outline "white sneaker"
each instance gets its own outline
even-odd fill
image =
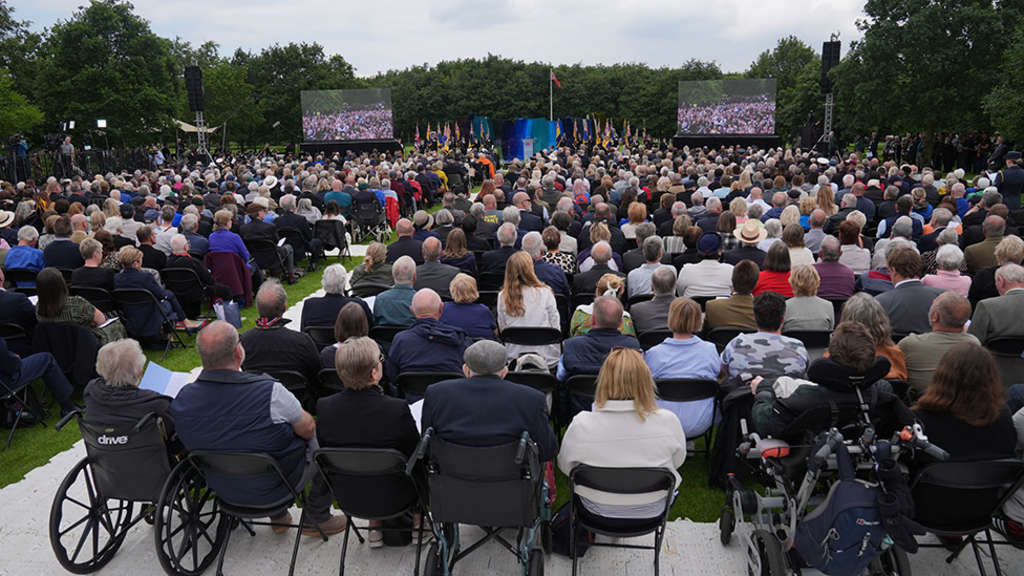
[[[384,546],[383,533],[380,529],[368,530],[367,542],[370,548],[379,548]]]

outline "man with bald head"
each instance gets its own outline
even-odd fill
[[[614,274],[625,280],[626,275],[611,268],[608,263],[612,260],[612,249],[607,241],[599,241],[592,249],[590,255],[594,262],[593,266],[585,272],[580,272],[573,277],[572,294],[593,294],[601,277],[606,274]]]
[[[79,244],[85,239],[90,237],[89,232],[89,219],[83,214],[76,214],[70,218],[73,229],[73,233],[71,237],[72,242]]]
[[[415,319],[410,329],[398,333],[392,342],[385,367],[385,374],[392,383],[401,374],[407,372],[462,372],[463,352],[474,342],[463,329],[440,322],[444,304],[439,296],[433,289],[425,288],[415,292],[410,309]]]
[[[510,222],[505,222],[498,229],[496,233],[497,249],[490,251],[484,253],[481,261],[480,272],[491,272],[504,273],[506,264],[509,258],[514,254],[516,250],[515,246],[520,237],[514,224]]]
[[[423,250],[422,243],[413,237],[415,230],[412,221],[406,218],[402,218],[397,221],[395,231],[398,238],[393,242],[387,246],[388,250],[386,260],[387,263],[393,263],[403,256],[407,256],[411,258],[418,264],[423,263]]]
[[[258,315],[255,327],[244,332],[241,337],[242,346],[249,352],[241,368],[247,371],[263,371],[271,374],[283,371],[291,371],[298,372],[304,376],[307,382],[316,382],[320,368],[319,349],[308,334],[284,327],[291,321],[283,317],[287,306],[287,294],[282,285],[276,280],[271,279],[263,282],[255,298]]]
[[[414,288],[418,290],[429,288],[444,298],[451,299],[449,287],[452,279],[460,272],[459,268],[440,262],[442,248],[440,240],[435,237],[427,237],[422,244],[422,250],[423,262],[417,266]]]
[[[618,225],[618,221],[611,209],[610,205],[604,202],[600,202],[595,205],[592,219],[584,224],[578,238],[578,250],[581,252],[592,245],[592,241],[590,239],[589,226],[593,225],[600,222],[604,222],[608,226],[611,236],[609,243],[613,251],[620,255],[626,251],[626,240]]]
[[[904,355],[908,375],[907,382],[922,393],[927,389],[933,374],[945,352],[954,345],[965,342],[980,344],[976,337],[964,332],[964,328],[971,315],[971,306],[968,300],[954,291],[947,291],[940,295],[933,301],[929,311],[929,319],[933,332],[921,334],[911,334],[902,339],[898,344]]]
[[[532,204],[528,192],[517,192],[513,197],[513,204],[519,210],[520,218],[519,228],[527,232],[535,231],[540,233],[543,229],[543,223],[542,219],[531,212]]]

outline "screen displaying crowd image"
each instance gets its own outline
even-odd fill
[[[385,140],[393,138],[393,116],[390,89],[365,89],[301,91],[303,135],[307,141]]]
[[[775,134],[776,79],[739,80],[682,81],[679,85],[678,118],[678,135],[737,134]]]

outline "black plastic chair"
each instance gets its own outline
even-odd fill
[[[801,341],[807,350],[816,349],[828,348],[833,331],[829,330],[792,330],[783,332],[782,335],[787,337],[796,339]]]
[[[259,239],[246,241],[244,243],[250,255],[256,262],[263,271],[270,273],[276,273],[283,276],[288,273],[285,262],[281,256],[276,243],[271,240]]]
[[[279,382],[297,398],[304,409],[314,415],[316,415],[316,405],[317,397],[314,391],[304,375],[297,371],[283,370],[279,371],[265,372],[261,370],[248,370],[246,371],[255,374],[261,374],[265,373],[272,378]]]
[[[654,330],[652,331],[648,331],[638,334],[638,340],[641,347],[645,352],[662,343],[665,339],[673,337],[673,332],[670,330]]]
[[[173,347],[190,348],[191,346],[184,343],[175,327],[175,322],[171,320],[164,309],[160,306],[160,302],[152,292],[144,289],[115,289],[112,294],[125,320],[126,329],[133,325],[132,316],[136,314],[152,314],[153,309],[159,312],[163,319],[161,324],[173,337],[166,340],[166,345],[164,350],[163,359],[166,359],[167,352]],[[153,334],[132,334],[130,329],[130,334],[137,339],[142,339],[154,336]],[[141,320],[140,325],[145,324]]]
[[[95,368],[99,345],[98,340],[89,328],[77,324],[54,322],[38,322],[33,333],[33,353],[48,352],[52,354],[58,365],[69,381],[75,387],[82,390],[96,374]]]
[[[593,303],[595,297],[593,293],[579,293],[572,296],[572,306],[574,311],[577,308],[582,305],[587,305]]]
[[[367,282],[360,282],[357,284],[352,285],[350,291],[354,297],[365,298],[378,295],[383,292],[392,289],[393,286],[381,283]]]
[[[331,393],[340,392],[344,390],[344,385],[340,377],[335,369],[326,368],[319,371],[318,376],[318,380],[321,391],[325,392],[328,391]]]
[[[489,290],[498,291],[503,290],[505,274],[502,272],[481,272],[479,280],[479,290]]]
[[[707,302],[717,299],[717,296],[695,296],[690,299],[699,305],[702,310],[706,310],[706,306]]]
[[[963,462],[942,462],[927,465],[920,469],[911,481],[911,487],[917,509],[932,507],[942,509],[946,502],[930,502],[915,490],[921,486],[932,486],[956,491],[957,496],[973,493],[992,493],[995,504],[991,509],[977,510],[977,516],[955,525],[931,526],[921,521],[920,515],[914,519],[928,531],[939,536],[959,536],[963,539],[946,561],[950,564],[969,544],[974,551],[980,573],[985,574],[977,536],[983,532],[985,537],[982,543],[987,544],[997,576],[1002,574],[995,548],[995,544],[1009,544],[1003,541],[993,541],[990,528],[992,518],[1000,515],[1002,507],[1024,484],[1024,461],[1010,458],[994,460]],[[921,544],[926,547],[938,547],[942,545]]]
[[[400,391],[407,395],[412,394],[419,396],[425,395],[427,389],[430,385],[447,380],[464,378],[464,374],[452,372],[405,372],[398,375],[394,383]]]
[[[65,268],[58,268],[57,270],[61,273],[64,280],[67,285],[71,285],[71,280],[74,270]]]
[[[994,354],[1009,356],[1020,358],[1024,352],[1024,338],[1014,337],[1002,337],[1000,338],[994,338],[989,340],[984,343],[985,348]]]
[[[303,329],[303,332],[309,335],[320,350],[336,343],[333,326],[308,326]]]
[[[340,576],[344,575],[349,532],[354,530],[361,544],[363,540],[351,517],[375,521],[384,521],[400,517],[410,513],[423,513],[426,509],[419,494],[423,481],[405,474],[408,462],[404,454],[393,449],[327,447],[319,449],[313,453],[314,461],[331,490],[340,509],[344,510],[348,520],[343,539],[339,572]],[[427,524],[427,518],[421,518],[413,574],[418,576],[423,537],[423,526]],[[387,529],[390,530],[416,532],[412,529]]]
[[[345,233],[346,233],[345,226],[340,219],[322,219],[314,223],[313,230],[313,237],[322,240],[324,251],[328,250],[339,249],[338,256],[339,261],[350,258],[349,248]]]
[[[509,327],[500,333],[501,339],[507,344],[514,344],[528,346],[561,345],[562,335],[560,328],[542,327]]]
[[[96,308],[100,310],[105,314],[116,309],[116,304],[110,292],[102,288],[95,287],[73,286],[69,286],[69,294],[79,296],[87,300]]]
[[[636,304],[653,300],[654,296],[652,292],[651,294],[639,294],[628,298],[628,300],[625,307],[627,310]]]
[[[565,386],[568,397],[568,405],[564,411],[562,422],[568,425],[576,414],[582,411],[590,411],[593,403],[596,390],[597,374],[586,374],[584,375],[575,375],[568,378],[565,382]]]
[[[840,321],[841,317],[841,311],[848,299],[849,298],[823,298],[829,301],[833,307],[835,317],[835,321],[837,325]]]
[[[478,293],[478,298],[475,303],[483,304],[492,310],[496,310],[498,298],[500,292],[495,290],[480,290]]]
[[[894,343],[898,344],[901,340],[908,336],[910,334],[904,333],[891,333],[891,339],[892,339]]]
[[[23,408],[17,413],[3,448],[4,452],[9,448],[15,431],[20,423],[25,411],[29,412],[36,420],[41,425],[45,426],[46,411],[39,402],[30,382],[26,382],[17,387],[11,387],[5,382],[0,381],[0,406],[8,406],[10,402],[20,402]]]
[[[5,279],[10,282],[16,287],[15,291],[31,296],[36,294],[36,289],[34,286],[30,287],[19,287],[17,283],[35,283],[38,271],[27,269],[18,269],[4,269]]]
[[[628,538],[654,533],[655,541],[653,546],[597,542],[591,542],[590,546],[654,550],[654,575],[658,576],[660,572],[659,559],[665,527],[671,507],[676,480],[671,471],[661,468],[601,468],[581,465],[574,468],[569,474],[570,502],[570,556],[573,560],[573,576],[577,575],[578,565],[577,547],[580,527],[599,534],[616,538]],[[601,517],[586,510],[576,493],[577,485],[606,493],[632,495],[665,492],[665,505],[662,512],[645,523],[637,521],[632,528],[622,529],[609,524]]]
[[[397,334],[410,328],[407,326],[395,326],[379,325],[371,327],[368,333],[369,337],[383,346],[389,346]]]
[[[195,270],[188,268],[172,268],[161,269],[160,275],[166,288],[174,293],[179,303],[190,318],[195,318],[201,310],[201,304],[205,301],[208,305],[211,299],[207,295],[201,280]]]
[[[692,402],[713,399],[712,414],[718,413],[719,384],[716,380],[708,379],[671,378],[655,380],[659,398],[664,401],[671,402]],[[707,430],[699,436],[705,440],[705,449],[694,449],[693,453],[703,453],[707,460],[709,475],[711,471],[711,458],[714,426],[713,421]],[[695,438],[687,438],[692,441]]]
[[[713,343],[721,350],[731,341],[740,334],[756,333],[758,331],[750,328],[730,327],[721,327],[710,331],[705,339]]]
[[[549,414],[549,418],[554,426],[556,431],[560,428],[558,415],[559,411],[558,406],[558,390],[559,382],[550,372],[528,371],[508,371],[504,379],[507,381],[527,386],[543,393],[551,398],[552,404]]]
[[[297,503],[302,512],[298,524],[287,525],[297,530],[288,575],[293,575],[302,535],[302,527],[308,522],[312,524],[325,542],[329,539],[316,520],[307,511],[306,500],[301,491],[303,487],[293,487],[275,459],[267,454],[197,451],[191,451],[179,467],[193,467],[205,476],[214,475],[231,482],[220,482],[221,486],[230,485],[240,480],[277,477],[288,492],[284,497],[268,505],[253,505],[249,503],[234,501],[229,493],[217,492],[216,497],[220,512],[243,521],[239,524],[252,533],[250,525],[273,525],[269,522],[251,520],[257,518],[264,518],[280,510],[288,508]],[[217,573],[222,575],[224,559],[231,531],[228,530],[220,549],[217,566]],[[160,506],[157,511],[158,517],[171,513]]]
[[[23,326],[13,323],[0,323],[0,336],[8,346],[8,350],[24,357],[31,354],[31,338]]]
[[[302,260],[314,256],[306,248],[305,240],[302,235],[298,230],[290,229],[283,229],[279,228],[278,231],[280,237],[285,239],[285,244],[292,246],[294,253],[294,261],[298,262]]]

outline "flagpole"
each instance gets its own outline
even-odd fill
[[[550,120],[553,121],[553,69],[549,68],[549,112]]]

